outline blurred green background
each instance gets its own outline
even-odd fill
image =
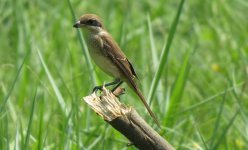
[[[0,0],[0,145],[0,149],[136,149],[132,147],[125,147],[129,141],[101,119],[81,99],[90,93],[93,87],[111,79],[94,65],[86,59],[87,49],[82,40],[82,34],[72,27],[77,18],[86,13],[97,13],[103,20],[106,28],[113,36],[132,63],[138,74],[140,87],[144,95],[150,101],[152,109],[159,119],[163,130],[159,130],[146,112],[144,107],[135,94],[125,85],[127,92],[121,98],[122,102],[134,107],[146,120],[153,127],[177,149],[248,149],[248,100],[247,80],[248,68],[248,17],[247,13],[248,5],[248,0],[222,0],[208,1],[186,0],[181,11],[179,21],[174,21],[179,8],[180,0],[162,0],[158,1],[140,0],[135,1],[131,0],[122,1],[100,0],[83,1],[75,0],[68,1],[44,0]],[[167,40],[173,38],[167,38],[174,36],[173,41]],[[163,49],[167,44],[167,50]],[[153,84],[159,80],[158,84]]]

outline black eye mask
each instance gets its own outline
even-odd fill
[[[101,23],[98,22],[98,21],[91,19],[90,19],[85,22],[81,22],[79,23],[84,24],[92,26],[102,27]]]

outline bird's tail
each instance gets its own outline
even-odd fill
[[[143,95],[139,89],[136,83],[135,82],[134,78],[128,78],[123,80],[130,86],[128,87],[131,87],[139,97],[142,102],[145,106],[150,115],[153,119],[155,123],[156,123],[159,128],[161,128],[160,124],[159,123],[157,118],[150,108],[145,99]]]
[[[150,115],[153,119],[155,123],[156,123],[159,128],[161,128],[159,123],[158,120],[155,115],[150,108],[145,99],[143,95],[139,89],[137,85],[133,79],[129,80],[126,81],[126,82],[129,86],[130,87],[132,88],[139,97],[142,102],[145,106]]]
[[[150,108],[145,99],[140,90],[136,87],[134,87],[134,89],[137,94],[141,100],[142,102],[145,106],[150,115],[153,119],[156,124],[157,124],[159,128],[161,128],[159,123],[158,120],[153,112]]]

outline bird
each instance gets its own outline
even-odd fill
[[[136,82],[136,80],[138,77],[131,63],[111,35],[105,28],[101,18],[95,14],[83,14],[79,19],[73,26],[74,28],[78,28],[82,29],[89,51],[90,56],[98,67],[108,75],[116,79],[112,82],[105,84],[105,86],[116,85],[112,91],[122,84],[125,81],[138,96],[146,108],[150,115],[158,126],[160,129],[160,125],[155,115],[150,108],[145,99]],[[102,88],[102,86],[97,86],[92,90],[95,91]]]

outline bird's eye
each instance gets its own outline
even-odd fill
[[[90,18],[87,22],[88,25],[101,27],[101,25],[98,21],[91,19]]]
[[[90,20],[87,21],[88,24],[93,25],[95,20],[90,19]]]

